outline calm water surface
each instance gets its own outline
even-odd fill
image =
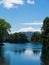
[[[42,45],[39,44],[30,44],[30,43],[29,44],[8,44],[9,43],[5,44],[4,46],[0,47],[1,50],[0,53],[1,60],[2,62],[0,62],[0,65],[3,65],[3,63],[4,63],[4,65],[41,65],[41,59],[40,58],[41,57]],[[2,63],[2,62],[4,62]]]

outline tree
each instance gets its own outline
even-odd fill
[[[0,19],[0,42],[3,42],[7,33],[8,33],[9,30],[10,32],[11,25],[3,19],[1,17]]]
[[[41,36],[40,32],[35,32],[32,34],[31,41],[33,42],[37,42],[35,43],[40,42],[41,42],[40,38],[41,40]]]
[[[27,36],[23,33],[19,33],[19,41],[22,43],[28,42]]]
[[[18,33],[12,33],[14,34],[9,34],[5,41],[6,42],[14,43],[18,43],[19,41]]]
[[[42,65],[49,65],[49,17],[46,17],[43,22],[42,31],[42,35],[43,45],[41,58],[42,62]]]
[[[42,31],[42,36],[43,42],[43,46],[45,46],[49,45],[49,17],[46,17],[43,22]]]
[[[21,33],[12,33],[14,34],[10,34],[6,40],[6,42],[15,43],[23,43],[28,42],[27,37],[25,34]]]

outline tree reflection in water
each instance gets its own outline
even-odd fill
[[[22,54],[20,53],[25,53],[25,52],[27,49],[18,49],[20,50],[16,50],[13,52],[17,53]],[[32,52],[37,55],[38,54],[42,51],[39,49],[31,49]],[[30,49],[28,49],[28,50],[29,50]]]
[[[20,53],[20,54],[25,52],[26,49],[22,49],[18,50],[13,51],[16,53]]]
[[[10,65],[7,63],[7,59],[4,58],[4,50],[3,45],[0,45],[0,65]]]
[[[37,55],[38,54],[42,51],[37,49],[32,51],[34,52],[33,53]]]
[[[49,49],[43,48],[41,58],[41,62],[42,60],[41,65],[49,65]]]

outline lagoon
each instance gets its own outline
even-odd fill
[[[41,55],[42,51],[41,53],[42,49],[42,45],[41,44],[37,44],[33,43],[34,44],[29,43],[23,44],[14,44],[4,43],[4,46],[0,46],[0,56],[1,62],[0,60],[0,65],[4,65],[2,64],[7,65],[41,65]]]

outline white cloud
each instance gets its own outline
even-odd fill
[[[36,29],[31,27],[26,27],[28,28],[22,28],[16,32],[28,32],[31,31],[29,32],[34,32],[38,31],[41,32],[41,30],[40,29]]]
[[[27,0],[27,3],[30,4],[35,4],[35,0]]]
[[[1,2],[0,0],[0,5],[3,4],[3,6],[7,8],[11,8],[15,7],[15,4],[17,8],[17,5],[23,5],[24,3],[24,1],[22,0],[2,0]]]
[[[42,25],[44,23],[42,22],[31,22],[27,23],[21,23],[24,25]]]
[[[16,33],[21,32],[37,32],[35,31],[41,32],[41,29],[39,28],[35,28],[37,29],[30,27],[25,28],[27,27],[23,28],[22,28],[18,30],[10,30],[12,31],[8,33],[13,33],[18,32]]]
[[[22,5],[26,3],[25,2],[24,0],[0,0],[0,5],[2,5],[7,8],[9,9],[10,8],[14,8],[18,6],[18,5]],[[33,0],[26,0],[27,4],[34,4],[36,2]]]

